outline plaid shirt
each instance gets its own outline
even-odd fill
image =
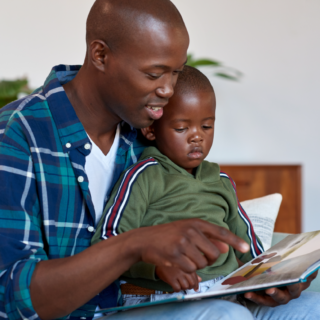
[[[1,193],[0,210],[0,319],[39,319],[32,305],[29,288],[32,275],[37,263],[42,260],[54,259],[72,256],[88,248],[95,229],[95,213],[88,185],[88,180],[85,170],[85,157],[90,153],[91,143],[64,91],[62,85],[74,78],[81,66],[65,66],[61,65],[53,68],[43,86],[30,95],[12,103],[1,109],[0,114],[0,189]],[[137,132],[124,122],[121,126],[119,148],[117,152],[115,172],[112,187],[118,179],[122,171],[137,161],[144,148],[136,138]],[[81,308],[71,314],[70,319],[80,318],[86,310],[95,310],[98,303],[103,307],[110,307],[116,305],[118,296],[118,287],[113,284]]]

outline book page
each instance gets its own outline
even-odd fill
[[[212,287],[205,293],[199,295],[198,299],[200,296],[223,295],[233,294],[239,292],[243,292],[287,284],[300,282],[304,276],[308,274],[309,269],[315,271],[320,265],[320,231],[316,231],[294,235],[290,235],[274,246],[262,254],[220,281]]]

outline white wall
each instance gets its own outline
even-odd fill
[[[319,0],[270,0],[266,1],[256,0],[173,0],[185,19],[191,38],[190,51],[199,56],[207,56],[216,58],[242,71],[246,75],[240,83],[234,83],[212,78],[217,97],[217,116],[215,141],[208,159],[222,163],[290,163],[303,165],[303,227],[305,231],[320,229],[320,210],[319,206],[320,192],[320,128],[319,124],[320,114],[319,91],[320,83],[320,21],[319,17],[320,5]]]
[[[319,40],[320,26],[320,2],[316,0],[196,0],[173,0],[183,15],[191,37],[190,51],[198,57],[206,56],[218,59],[246,74],[240,83],[234,83],[216,78],[212,78],[218,100],[215,142],[208,159],[222,163],[292,163],[303,164],[303,219],[305,231],[320,229],[320,210],[318,205],[320,196],[320,173],[318,165],[320,157],[319,139],[320,129],[318,122],[320,118],[319,88],[320,82],[320,44]],[[57,0],[53,1],[33,0],[10,0],[0,2],[0,78],[12,78],[27,74],[33,87],[40,86],[53,65],[61,63],[72,64],[81,64],[84,56],[85,19],[93,0]]]
[[[34,0],[0,0],[0,78],[11,78],[20,77],[25,75],[29,77],[31,86],[36,87],[41,86],[53,66],[59,64],[82,64],[84,60],[85,46],[85,25],[87,14],[95,0],[56,0],[52,1]]]

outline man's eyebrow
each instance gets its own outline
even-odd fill
[[[170,69],[170,67],[165,65],[153,65],[152,68],[158,68],[166,70]],[[185,66],[187,62],[187,59],[183,64],[182,66]]]

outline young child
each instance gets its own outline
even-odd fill
[[[251,222],[237,200],[234,182],[224,173],[220,172],[218,164],[204,161],[213,143],[216,105],[214,91],[208,79],[197,69],[186,66],[179,76],[174,95],[164,109],[164,115],[151,126],[141,130],[144,136],[157,145],[145,149],[138,162],[125,171],[115,186],[93,238],[92,244],[135,228],[167,223],[178,220],[196,217],[228,229],[249,243],[251,250],[244,254],[235,251],[230,247],[228,252],[221,254],[214,264],[196,272],[203,282],[199,284],[200,291],[204,291],[216,281],[229,274],[239,267],[238,260],[245,263],[259,255],[263,250],[261,243],[255,234]],[[123,277],[127,282],[122,288],[122,292],[132,298],[136,297],[139,302],[146,301],[145,297],[152,301],[168,297],[165,293],[179,290],[186,287],[185,282],[193,282],[187,275],[172,267],[159,267],[141,262],[131,267]]]

